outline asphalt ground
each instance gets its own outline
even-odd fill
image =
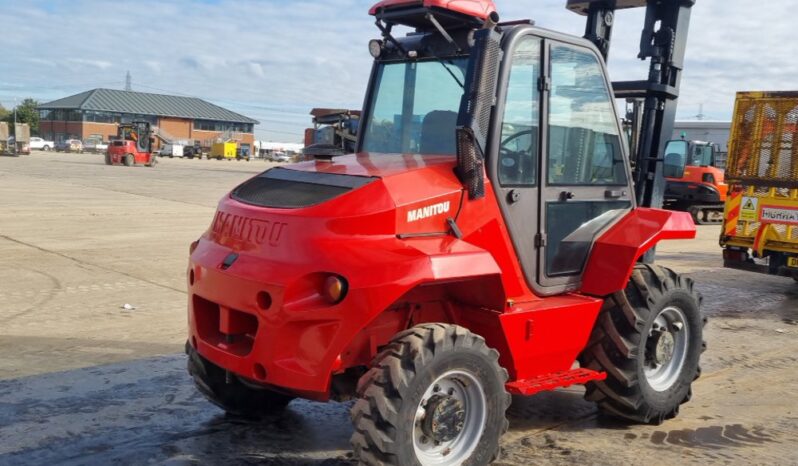
[[[38,153],[18,158],[0,156],[0,464],[223,464],[332,465],[350,464],[348,403],[293,402],[282,416],[255,423],[228,416],[197,394],[185,370],[185,270],[189,244],[210,224],[217,201],[236,184],[268,167],[265,162],[164,159],[156,168],[105,166],[101,155]],[[708,348],[702,359],[703,375],[694,385],[694,396],[677,418],[658,426],[629,425],[599,417],[594,406],[582,400],[582,388],[572,388],[515,400],[509,411],[510,431],[503,439],[501,464],[798,464],[798,286],[792,280],[723,269],[717,244],[718,226],[701,226],[697,240],[664,243],[659,249],[658,262],[693,276],[705,298],[703,311],[711,320],[705,331]]]

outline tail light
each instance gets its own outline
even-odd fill
[[[344,298],[348,290],[348,285],[345,279],[336,275],[330,275],[325,280],[321,294],[326,300],[332,304],[340,303]]]

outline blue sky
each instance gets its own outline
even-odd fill
[[[291,142],[300,141],[302,130],[310,123],[308,112],[313,106],[360,108],[371,62],[366,43],[379,35],[366,11],[373,1],[349,0],[244,1],[240,0],[138,0],[134,1],[90,0],[0,0],[0,102],[9,109],[16,99],[31,97],[43,102],[97,87],[124,88],[125,73],[130,69],[134,90],[196,96],[262,121],[255,131],[258,139]],[[796,90],[798,83],[797,47],[792,17],[794,0],[770,0],[759,2],[754,9],[748,0],[698,0],[694,12],[678,117],[687,120],[698,114],[701,103],[707,119],[729,119],[736,90]],[[564,9],[565,0],[495,0],[503,19],[532,18],[542,27],[582,35],[584,19]],[[639,12],[620,13],[609,64],[612,79],[643,79],[646,69],[635,58],[642,18]]]

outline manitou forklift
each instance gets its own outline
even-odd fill
[[[117,137],[109,143],[105,158],[106,165],[124,164],[125,166],[144,165],[148,167],[154,167],[157,163],[157,159],[152,150],[154,142],[150,123],[145,121],[135,121],[129,124],[119,124]]]
[[[666,145],[665,154],[672,154],[686,159],[686,167],[681,177],[672,177],[666,178],[666,188],[664,198],[666,208],[686,211],[690,213],[696,224],[720,224],[723,220],[724,205],[728,191],[728,186],[725,182],[724,175],[724,170],[718,167],[716,144],[702,141],[672,140]]]
[[[352,408],[354,454],[359,463],[395,465],[483,465],[497,457],[512,394],[525,395],[585,383],[587,399],[596,402],[600,412],[634,422],[658,423],[675,416],[691,395],[691,383],[700,375],[699,358],[703,348],[701,298],[690,279],[652,263],[659,240],[694,238],[696,228],[688,213],[661,210],[665,174],[673,176],[684,170],[684,158],[662,155],[673,126],[692,0],[568,1],[567,8],[587,16],[586,39],[537,28],[531,20],[500,22],[492,0],[384,0],[370,9],[382,36],[368,44],[374,63],[364,105],[356,153],[337,157],[323,152],[313,161],[272,168],[239,185],[223,198],[208,230],[190,246],[188,277],[188,369],[201,393],[226,411],[250,417],[277,413],[296,397],[320,401],[356,399]],[[605,64],[616,9],[646,7],[640,58],[652,62],[647,81],[610,83]],[[639,150],[630,156],[622,139],[614,98],[645,98]],[[400,38],[392,30],[400,24],[416,31]]]

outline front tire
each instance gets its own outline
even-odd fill
[[[702,332],[706,319],[700,315],[701,295],[695,290],[693,281],[666,268],[647,264],[637,264],[625,291],[619,292],[607,299],[595,325],[590,342],[578,359],[582,367],[607,373],[607,380],[587,383],[585,399],[596,402],[602,413],[634,422],[658,424],[677,415],[680,405],[691,399],[691,383],[700,376],[699,358],[705,347]]]
[[[123,162],[125,166],[130,167],[134,165],[135,161],[134,156],[131,154],[126,154],[124,157]]]
[[[212,403],[231,414],[248,418],[256,419],[282,412],[294,397],[275,392],[265,388],[257,389],[244,384],[235,376],[227,378],[224,370],[204,358],[192,347],[187,342],[186,349],[188,356],[188,372],[192,376],[198,390]]]
[[[500,436],[507,430],[508,424],[505,414],[511,399],[505,388],[508,372],[498,364],[498,353],[486,345],[484,339],[459,326],[443,324],[423,324],[402,332],[376,357],[371,369],[359,380],[357,392],[359,397],[351,412],[355,431],[351,439],[355,455],[360,464],[375,465],[481,465],[490,463],[498,457]]]

